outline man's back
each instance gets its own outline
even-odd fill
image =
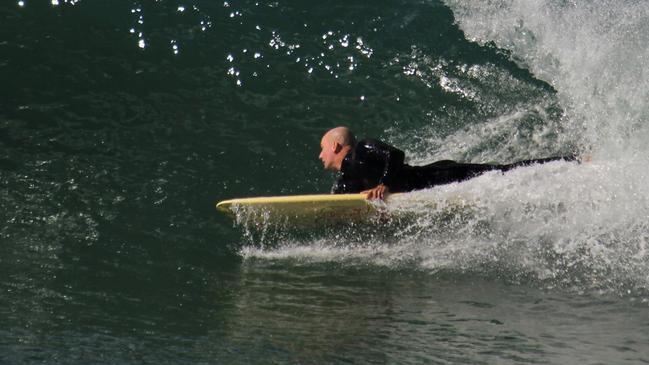
[[[424,166],[411,166],[404,163],[405,156],[404,152],[388,144],[376,139],[364,139],[357,142],[345,156],[341,164],[341,175],[332,188],[332,193],[336,194],[345,193],[357,193],[381,186],[387,187],[389,192],[404,192],[428,188],[438,185],[462,181],[469,179],[489,171],[497,170],[503,172],[518,167],[536,163],[544,163],[559,160],[575,160],[576,156],[544,158],[544,159],[526,160],[507,165],[460,163],[449,160],[438,161]]]

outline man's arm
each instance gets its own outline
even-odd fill
[[[341,194],[356,193],[360,192],[363,188],[353,181],[346,181],[343,177],[339,177],[333,185],[331,190],[331,194]]]
[[[381,168],[382,173],[379,179],[377,187],[361,192],[366,194],[367,199],[383,199],[385,195],[389,192],[389,187],[394,184],[396,179],[404,164],[405,155],[404,152],[392,146],[378,140],[370,139],[362,141],[366,159],[375,161]]]
[[[345,188],[346,187],[342,178],[338,178],[334,183],[331,189],[331,194],[342,194],[346,193]]]

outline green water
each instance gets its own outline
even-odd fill
[[[641,24],[646,5],[632,3],[584,5],[546,3],[548,14],[518,3],[502,4],[503,16],[461,2],[417,1],[341,2],[186,1],[8,0],[0,4],[0,341],[0,363],[21,363],[377,364],[466,363],[477,364],[612,364],[649,362],[647,211],[644,149],[645,101],[630,91],[643,90],[642,76],[621,74],[619,69],[641,68],[644,46],[610,51],[625,68],[592,61],[608,55],[607,42],[623,33],[642,45],[647,34]],[[421,192],[421,201],[452,201],[459,196],[472,204],[466,211],[441,208],[433,212],[407,206],[413,219],[364,227],[350,225],[302,231],[283,227],[239,225],[214,210],[215,201],[234,197],[328,192],[334,177],[323,171],[317,158],[321,133],[338,124],[348,124],[358,135],[381,138],[405,150],[411,164],[450,158],[478,162],[513,160],[587,151],[595,154],[593,165],[553,164]],[[589,13],[640,14],[621,27],[605,27],[607,18],[576,17],[569,30],[586,36],[554,44],[566,31],[549,20]],[[586,48],[594,54],[578,67],[567,61],[588,53],[569,52]],[[601,157],[618,145],[628,146],[619,159]],[[591,26],[604,32],[602,40],[583,30]],[[590,100],[609,94],[608,99],[589,108]],[[512,22],[514,36],[500,29]]]

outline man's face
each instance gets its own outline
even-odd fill
[[[323,163],[324,169],[337,170],[335,165],[336,155],[337,157],[336,144],[332,140],[325,135],[321,141],[321,150],[319,158]]]

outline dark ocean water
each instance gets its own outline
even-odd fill
[[[649,269],[648,106],[649,6],[641,1],[597,1],[580,3],[559,1],[394,1],[360,2],[161,0],[6,0],[0,8],[0,363],[22,363],[379,364],[463,363],[480,364],[649,364]],[[379,137],[405,150],[412,164],[445,159],[504,162],[575,152],[594,156],[590,164],[550,163],[414,193],[421,206],[396,206],[414,219],[363,227],[347,225],[297,231],[268,225],[236,224],[213,209],[216,201],[233,197],[328,192],[334,176],[324,172],[317,158],[321,133],[338,124],[348,124],[359,136]],[[458,211],[456,200],[468,202]]]

